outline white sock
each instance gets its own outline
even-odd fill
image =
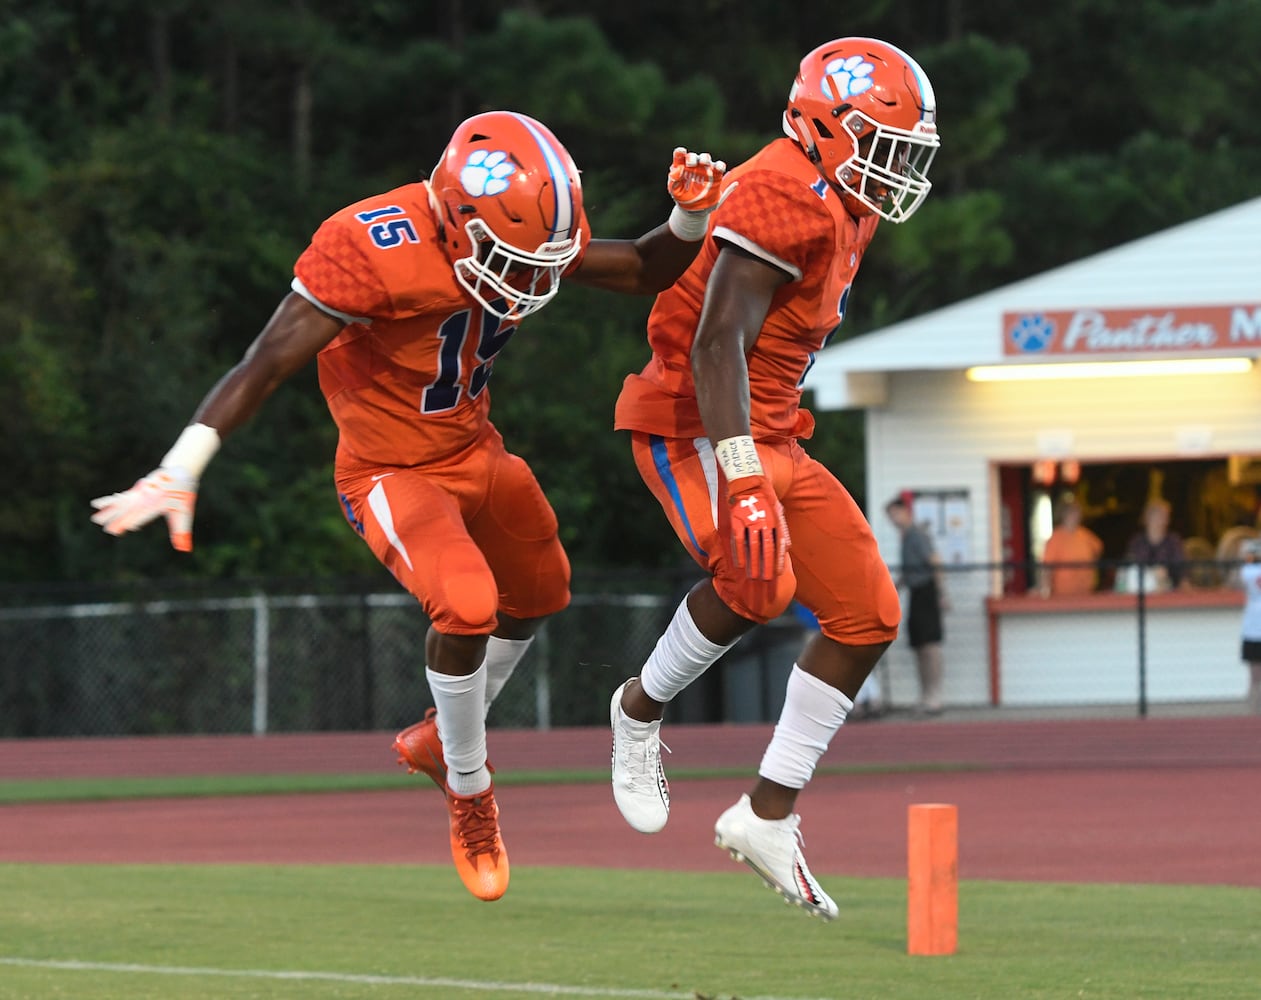
[[[513,640],[501,638],[492,635],[488,637],[486,652],[483,664],[486,670],[485,712],[489,712],[490,708],[533,641],[532,636],[523,640]]]
[[[640,683],[645,693],[656,702],[668,703],[728,650],[735,642],[724,646],[713,643],[702,634],[692,618],[685,599],[678,607],[665,632],[660,638],[640,673]]]
[[[790,788],[802,789],[809,782],[820,758],[853,707],[852,701],[844,694],[794,664],[788,680],[785,701],[771,740],[765,752],[758,771],[760,776]]]
[[[491,786],[490,774],[486,766],[485,693],[487,672],[483,664],[471,675],[461,676],[438,673],[426,666],[426,676],[437,711],[439,733],[448,770],[447,783],[453,793],[463,796],[477,795]]]

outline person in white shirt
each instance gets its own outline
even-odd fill
[[[1242,660],[1249,665],[1250,679],[1248,698],[1248,710],[1254,714],[1261,714],[1261,538],[1245,539],[1240,548],[1240,557],[1244,561],[1239,571],[1239,579],[1245,595],[1245,601],[1241,628],[1242,636]]]

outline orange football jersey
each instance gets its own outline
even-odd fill
[[[648,321],[648,339],[654,355],[641,373],[627,376],[617,403],[615,427],[672,437],[704,436],[689,360],[707,283],[724,241],[747,251],[792,276],[775,295],[755,347],[748,360],[751,430],[756,440],[808,437],[813,430],[813,416],[800,408],[801,386],[810,365],[844,317],[850,286],[879,220],[876,216],[856,220],[793,141],[785,138],[774,141],[724,177],[725,199],[711,217],[706,243],[686,273],[669,289],[658,295]]]
[[[340,446],[362,460],[388,465],[412,466],[445,459],[476,441],[489,418],[490,395],[487,384],[496,357],[518,325],[489,314],[460,286],[439,240],[437,223],[429,206],[429,187],[422,181],[354,203],[326,219],[294,266],[294,289],[326,312],[346,320],[346,328],[318,354],[319,383],[340,433]],[[585,243],[588,230],[585,214],[579,222]]]

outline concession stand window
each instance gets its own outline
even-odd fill
[[[1083,507],[1083,524],[1099,536],[1104,545],[1099,590],[1112,590],[1117,561],[1123,560],[1131,536],[1140,529],[1141,512],[1148,498],[1161,497],[1172,504],[1170,530],[1183,538],[1188,560],[1203,563],[1236,559],[1238,539],[1256,530],[1261,509],[1261,455],[1234,455],[1209,458],[1091,462],[1068,460],[1041,460],[1025,464],[1002,464],[998,468],[1002,562],[1011,564],[1003,574],[1005,595],[1026,593],[1035,577],[1034,569],[1053,526],[1055,500],[1070,492]],[[1202,565],[1191,576],[1198,586],[1219,586],[1212,566]]]

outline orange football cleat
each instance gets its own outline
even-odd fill
[[[390,748],[399,754],[397,763],[407,767],[409,775],[422,771],[441,789],[445,790],[447,769],[442,745],[436,725],[436,707],[430,707],[421,721],[401,731],[396,737]],[[493,773],[495,768],[487,761],[487,768]]]
[[[399,753],[398,764],[407,766],[409,773],[423,772],[441,789],[445,789],[447,769],[436,724],[436,708],[430,707],[421,721],[401,731],[392,744],[392,749]]]
[[[477,898],[488,901],[499,899],[507,889],[509,880],[509,862],[499,829],[498,810],[492,786],[484,792],[468,797],[457,796],[447,788],[446,796],[450,817],[450,836],[453,862],[466,888]]]

